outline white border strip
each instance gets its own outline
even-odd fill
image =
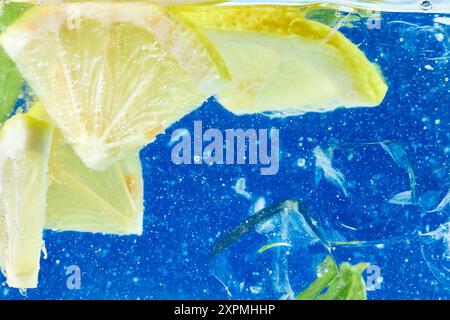
[[[346,0],[340,1],[325,1],[303,0],[280,0],[282,1],[258,0],[254,1],[250,0],[234,0],[232,1],[218,4],[218,6],[228,6],[251,5],[275,5],[296,6],[300,6],[312,4],[318,4],[329,5],[338,9],[347,7],[370,10],[376,11],[397,12],[401,12],[408,13],[406,12],[427,13],[445,13],[450,14],[450,3],[445,4],[441,2],[434,2],[431,0],[432,4],[432,8],[428,10],[424,10],[420,5],[420,1],[415,1],[408,3],[377,2],[367,1]]]

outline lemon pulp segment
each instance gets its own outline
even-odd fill
[[[154,140],[156,135],[164,131],[170,125],[200,105],[206,99],[217,92],[227,80],[228,74],[222,60],[204,36],[170,9],[141,3],[98,3],[91,2],[35,6],[8,28],[0,38],[0,42],[44,106],[52,119],[86,165],[95,169],[103,169],[126,155],[129,150],[133,151]]]
[[[377,69],[355,45],[340,32],[321,23],[305,18],[305,7],[259,6],[241,6],[237,7],[177,7],[176,9],[202,30],[217,48],[224,59],[234,81],[223,88],[217,96],[223,106],[236,114],[240,114],[275,111],[285,114],[299,114],[310,111],[326,111],[341,107],[375,106],[380,104],[384,97],[387,89],[386,83]]]
[[[138,151],[132,152],[122,160],[116,162],[103,171],[88,169],[74,151],[70,144],[66,142],[59,129],[54,128],[53,139],[49,161],[49,173],[51,181],[47,198],[47,213],[45,227],[57,231],[73,231],[103,233],[124,235],[131,234],[142,235],[143,211],[143,185],[141,164]],[[43,107],[42,103],[38,102],[31,107],[29,114],[37,118],[50,120]]]
[[[48,184],[47,165],[52,136],[50,127],[48,123],[33,118],[27,115],[19,113],[6,121],[0,132],[0,265],[7,278],[7,282],[10,287],[23,288],[37,288],[40,257],[41,250],[43,245],[42,236],[44,225],[46,209],[46,199]]]

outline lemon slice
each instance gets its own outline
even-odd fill
[[[217,92],[226,81],[228,74],[223,62],[206,38],[168,8],[139,3],[100,3],[90,2],[40,6],[34,7],[7,29],[0,39],[3,46],[63,134],[86,165],[95,169],[103,169],[133,151],[152,141],[170,125],[200,105],[206,99]]]
[[[52,136],[49,124],[23,114],[17,114],[5,122],[0,132],[0,265],[7,278],[7,282],[10,287],[23,288],[37,288],[40,257],[41,250],[43,246],[42,233],[44,226],[46,207],[46,197],[48,186],[47,164]]]
[[[55,128],[53,132],[53,139],[49,161],[49,171],[51,182],[47,197],[47,214],[45,224],[46,228],[58,231],[69,231],[96,232],[112,234],[142,234],[143,204],[143,184],[141,166],[138,152],[133,152],[122,160],[115,163],[103,171],[94,170],[87,168],[64,138],[59,129]],[[43,107],[42,103],[38,102],[31,107],[29,114],[39,119],[50,120]]]
[[[237,114],[277,111],[286,114],[299,114],[311,111],[326,111],[341,107],[375,106],[380,104],[385,95],[387,87],[376,66],[370,63],[362,52],[354,44],[338,31],[318,22],[306,19],[304,15],[305,7],[300,8],[275,6],[241,6],[237,7],[182,7],[177,9],[204,32],[222,55],[234,81],[220,91],[217,98],[224,107]]]

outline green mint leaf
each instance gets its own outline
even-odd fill
[[[342,263],[339,270],[337,266],[331,257],[327,257],[319,266],[317,279],[305,290],[298,295],[295,299],[302,300],[365,300],[367,297],[365,283],[361,273],[370,265],[367,263],[362,263],[355,265],[351,265],[348,263]]]
[[[339,272],[338,267],[329,255],[319,266],[317,272],[317,279],[313,281],[309,287],[299,294],[296,298],[298,300],[312,300],[322,292],[328,285],[332,281],[336,278]]]
[[[20,73],[17,69],[14,62],[10,59],[4,50],[0,47],[0,123],[6,120],[6,119],[14,107],[18,95],[20,94],[24,81]],[[3,32],[9,25],[13,23],[33,5],[22,3],[7,3],[0,8],[0,32]]]

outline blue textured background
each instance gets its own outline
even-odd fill
[[[243,220],[258,197],[264,197],[268,204],[289,198],[302,199],[314,209],[322,205],[317,200],[317,188],[314,183],[314,164],[311,151],[317,145],[326,146],[334,141],[367,142],[390,140],[401,141],[405,147],[416,176],[418,197],[431,190],[440,197],[430,200],[434,206],[445,194],[449,188],[450,118],[450,70],[449,59],[441,58],[450,53],[449,26],[433,24],[434,15],[400,14],[384,14],[380,30],[369,30],[363,24],[358,28],[342,30],[368,54],[370,60],[379,63],[389,85],[389,92],[383,104],[378,108],[342,109],[323,114],[315,113],[281,119],[270,119],[264,115],[235,116],[225,110],[212,99],[171,127],[141,152],[145,183],[145,213],[144,232],[141,237],[124,237],[93,234],[44,232],[49,259],[41,261],[39,288],[27,292],[26,298],[33,299],[51,298],[56,299],[98,298],[117,299],[226,299],[226,293],[221,284],[210,274],[207,256],[218,232],[231,229]],[[275,176],[260,176],[258,166],[196,165],[175,166],[170,160],[171,149],[168,145],[172,131],[178,128],[192,129],[194,120],[202,120],[204,128],[280,128],[280,172]],[[380,266],[383,278],[380,290],[369,292],[369,299],[450,299],[450,293],[434,277],[424,262],[417,236],[412,239],[386,243],[383,249],[372,247],[350,247],[337,249],[334,256],[338,261],[369,262]],[[81,290],[69,290],[66,285],[66,267],[77,264],[81,270]],[[247,190],[255,196],[249,200],[237,194],[232,187],[241,176],[247,179]],[[16,289],[9,289],[1,278],[0,298],[23,298]],[[372,167],[363,165],[354,170],[371,172]],[[296,164],[301,157],[307,161],[303,169]],[[292,271],[298,277],[302,276],[302,269]],[[393,169],[392,165],[385,165],[386,173]],[[439,42],[437,34],[443,34],[444,39]],[[434,70],[427,70],[424,65],[431,65]],[[389,221],[401,226],[403,221]]]

